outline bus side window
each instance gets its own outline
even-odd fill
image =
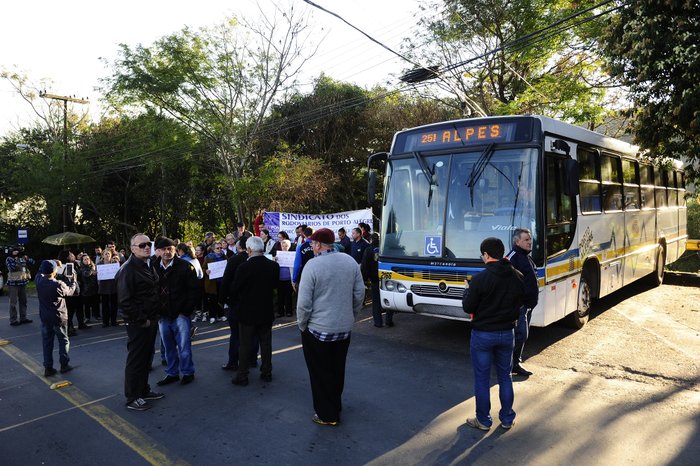
[[[582,213],[601,213],[601,185],[597,168],[597,151],[583,148],[579,146],[577,152],[577,158],[579,166],[579,190],[580,208]]]
[[[622,159],[622,168],[624,196],[624,208],[627,210],[637,210],[641,208],[640,189],[638,178],[639,165],[637,161],[626,159]]]
[[[565,195],[563,187],[565,182],[566,171],[564,166],[566,158],[552,154],[547,154],[545,159],[546,167],[545,179],[546,207],[546,253],[548,257],[564,252],[572,244],[576,223],[575,204],[571,196]]]
[[[663,168],[659,167],[655,167],[654,171],[655,191],[655,199],[657,208],[665,207],[668,205],[667,200],[667,191],[665,187],[664,176],[664,172]]]
[[[623,199],[621,177],[620,158],[609,155],[601,155],[601,175],[603,198],[603,207],[605,211],[620,211],[623,207]]]
[[[640,167],[641,202],[642,208],[647,209],[652,209],[655,207],[654,186],[653,169],[651,165],[645,164],[641,164]]]

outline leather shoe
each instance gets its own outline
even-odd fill
[[[69,365],[70,364],[65,364],[67,365],[61,366],[60,371],[60,373],[66,373],[74,369],[74,367]]]
[[[57,373],[56,369],[52,368],[45,368],[44,376],[47,377],[49,377],[54,375]]]
[[[31,319],[26,318],[21,320],[20,319],[20,324],[24,324],[31,323],[34,321]]]
[[[268,374],[269,375],[261,375],[260,377],[261,381],[269,383],[272,381],[272,376]]]
[[[238,378],[236,377],[232,379],[232,384],[242,386],[247,386],[249,382],[248,379],[249,378]]]
[[[187,375],[183,375],[182,379],[180,383],[182,385],[186,385],[190,383],[194,380],[195,377],[194,374],[191,374]]]
[[[512,374],[524,376],[529,376],[533,374],[534,373],[526,369],[521,365],[519,364],[515,364],[517,365],[514,365],[512,370]]]
[[[238,364],[236,363],[234,364],[225,364],[221,366],[221,369],[227,371],[237,371],[238,369]]]
[[[167,375],[166,377],[159,381],[157,383],[158,386],[162,386],[170,384],[176,382],[180,380],[180,376],[175,376]]]

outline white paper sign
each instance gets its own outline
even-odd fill
[[[222,261],[212,262],[207,264],[208,270],[210,271],[208,275],[209,279],[215,279],[223,277],[227,262],[226,260],[220,260]]]
[[[295,255],[296,253],[292,251],[278,251],[276,257],[277,257],[277,261],[280,267],[293,267],[294,263]]]
[[[112,263],[108,264],[101,264],[96,266],[97,270],[97,280],[100,281],[114,279],[116,274],[120,267],[120,263]]]

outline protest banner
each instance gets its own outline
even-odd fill
[[[280,267],[287,267],[292,268],[294,264],[295,252],[291,251],[277,251],[277,261]]]
[[[295,228],[301,224],[305,224],[315,230],[322,228],[328,228],[335,232],[337,241],[337,232],[339,228],[344,227],[349,237],[352,228],[357,227],[359,223],[365,223],[372,225],[372,209],[362,209],[364,210],[349,211],[337,213],[323,214],[300,214],[281,212],[266,212],[264,215],[264,224],[274,239],[280,231],[285,231],[293,241],[296,235]]]

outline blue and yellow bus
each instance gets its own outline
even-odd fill
[[[446,121],[396,132],[389,152],[370,156],[370,198],[374,198],[377,161],[387,163],[382,200],[380,257],[381,300],[382,308],[459,320],[469,320],[461,308],[464,282],[483,269],[479,248],[482,239],[491,236],[499,237],[509,249],[514,228],[530,228],[540,290],[539,305],[533,310],[532,325],[545,326],[566,317],[578,328],[586,323],[593,300],[600,298],[634,281],[646,277],[658,285],[663,280],[664,266],[678,259],[686,249],[687,231],[684,172],[679,161],[654,164],[628,143],[546,117],[538,116],[514,116]]]

